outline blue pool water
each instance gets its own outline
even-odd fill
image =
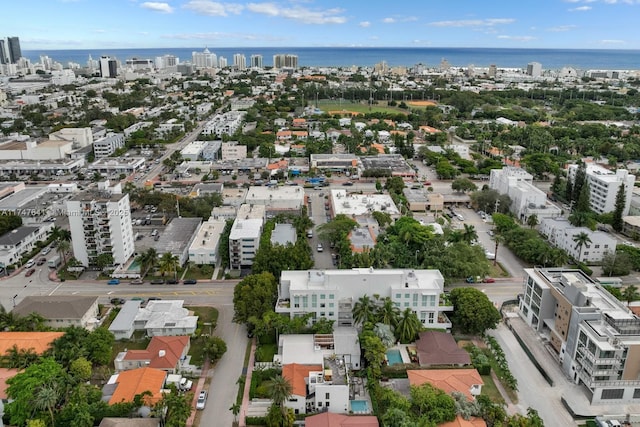
[[[364,400],[352,400],[351,402],[350,400],[351,407],[351,411],[354,413],[370,413],[369,407],[368,405],[368,401]]]
[[[129,271],[139,270],[140,268],[140,264],[138,261],[134,260],[130,265],[128,268],[128,272]]]
[[[386,352],[388,363],[390,366],[396,364],[402,364],[403,362],[400,352],[400,350],[395,349],[391,349]]]

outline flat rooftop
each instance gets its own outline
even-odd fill
[[[202,221],[202,218],[174,218],[160,235],[159,240],[153,245],[159,255],[169,252],[173,254],[182,254],[190,243],[196,232],[199,228]]]
[[[392,215],[399,215],[400,212],[390,196],[385,194],[364,194],[350,193],[346,190],[342,189],[335,189],[331,191],[333,211],[335,215],[342,214],[349,216],[371,214],[375,211],[382,211]]]

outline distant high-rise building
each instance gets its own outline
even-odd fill
[[[7,37],[7,46],[9,61],[11,63],[17,63],[22,56],[20,44],[18,37]]]
[[[222,55],[218,60],[218,64],[219,68],[225,68],[228,66],[228,62],[226,57],[222,57]]]
[[[263,57],[264,56],[255,54],[250,56],[250,63],[252,68],[263,68]]]
[[[115,59],[105,56],[101,56],[99,63],[100,73],[101,77],[108,78],[115,78],[117,75],[117,63]]]
[[[282,68],[298,68],[298,56],[290,54],[277,54],[273,56],[273,67],[277,69]]]
[[[540,77],[542,74],[542,66],[540,63],[536,62],[532,62],[527,65],[527,75],[534,77]]]
[[[6,44],[4,39],[0,39],[0,64],[7,64],[8,62],[8,56],[6,48]]]
[[[93,59],[91,55],[92,54],[90,54],[87,61],[87,68],[91,70],[94,70],[99,68],[99,61]]]
[[[238,69],[238,70],[242,70],[246,69],[246,59],[245,55],[241,54],[234,54],[233,59],[234,63],[234,67]]]
[[[212,53],[206,48],[201,52],[192,52],[192,61],[193,65],[197,68],[214,68],[218,66],[218,62],[216,54]]]
[[[497,67],[495,64],[491,64],[489,67],[488,72],[488,76],[491,78],[495,78],[497,73]]]

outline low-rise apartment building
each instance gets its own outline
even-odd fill
[[[240,206],[237,216],[233,224],[229,237],[229,245],[230,263],[231,269],[239,270],[243,267],[248,267],[252,265],[258,249],[265,219],[265,206],[261,205],[250,205],[246,204]]]
[[[117,150],[124,147],[125,143],[125,139],[124,134],[120,133],[108,133],[106,136],[95,141],[94,141],[93,145],[95,158],[100,158],[107,157],[111,155]]]
[[[442,304],[440,299],[444,286],[444,278],[438,270],[391,269],[379,270],[371,268],[356,268],[349,270],[309,270],[283,271],[281,275],[275,312],[294,317],[312,313],[312,322],[322,317],[335,321],[335,326],[354,326],[352,310],[358,299],[365,295],[379,295],[381,299],[389,297],[400,310],[410,309],[414,311],[422,323],[429,328],[450,329],[451,323],[444,312],[453,311],[453,307]]]
[[[189,248],[188,258],[190,262],[200,265],[206,264],[215,265],[219,258],[219,248],[220,238],[224,230],[226,222],[222,219],[217,219],[211,218],[201,225],[195,238]]]
[[[525,269],[523,294],[519,303],[519,314],[529,326],[549,340],[551,347],[556,351],[562,371],[577,384],[582,384],[590,391],[591,404],[617,404],[640,403],[640,319],[621,302],[580,270],[569,270],[557,268],[549,269]]]
[[[565,251],[571,258],[587,264],[591,264],[600,263],[607,253],[615,253],[617,241],[611,234],[600,231],[593,231],[586,227],[575,227],[567,220],[563,218],[546,218],[541,221],[539,228],[540,233],[547,237],[548,241],[553,245]],[[584,233],[588,236],[588,241],[582,245],[578,244],[576,237]]]
[[[591,209],[597,214],[601,214],[614,211],[616,197],[620,187],[625,185],[625,205],[622,214],[624,217],[629,213],[635,180],[635,176],[625,169],[619,169],[614,172],[601,166],[593,164],[589,164],[585,166],[586,180],[589,189],[589,201]],[[568,179],[573,182],[579,168],[579,165],[570,165],[568,169]]]

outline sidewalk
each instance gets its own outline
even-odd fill
[[[253,368],[255,361],[256,339],[253,337],[252,341],[249,360],[245,380],[243,396],[241,408],[239,415],[239,427],[246,427],[246,423],[245,420],[250,400],[249,395]]]

